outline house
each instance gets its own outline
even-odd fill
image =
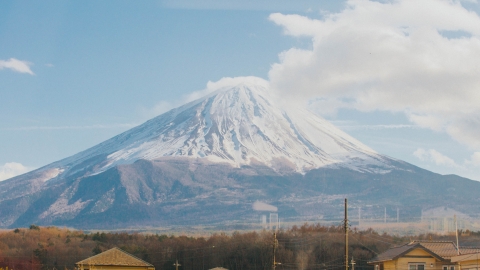
[[[113,248],[106,251],[76,263],[76,268],[79,270],[93,270],[97,269],[108,270],[155,270],[153,265],[142,260],[118,248]]]
[[[479,268],[471,267],[479,261],[471,254],[478,254],[480,249],[476,248],[462,248],[458,249],[456,245],[450,241],[413,241],[404,245],[391,248],[377,256],[367,263],[375,266],[375,270],[468,270],[472,269],[479,270]],[[464,268],[463,265],[468,266],[468,268]],[[465,255],[470,253],[470,256]]]
[[[480,250],[476,250],[464,251],[464,252],[457,256],[452,257],[451,260],[452,262],[457,264],[459,269],[460,270],[478,270],[480,266]]]

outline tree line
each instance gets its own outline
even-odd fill
[[[210,269],[216,267],[222,267],[233,270],[254,269],[272,269],[274,237],[273,232],[268,230],[246,232],[218,233],[200,237],[118,232],[104,232],[86,233],[82,231],[53,227],[41,227],[32,224],[31,227],[0,232],[0,267],[18,270],[74,269],[75,263],[111,248],[117,247],[155,266],[156,270],[174,270],[177,259],[181,270]],[[277,231],[276,236],[278,243],[275,250],[276,269],[308,269],[337,270],[344,269],[344,241],[343,226],[323,226],[319,224],[305,224],[301,226],[295,226]],[[371,229],[365,230],[353,230],[349,232],[349,262],[353,256],[356,270],[372,270],[372,266],[367,265],[367,261],[392,246],[406,243],[412,240],[412,237],[401,237],[384,233],[380,234]],[[421,234],[413,238],[420,240],[454,240],[452,236],[429,234]],[[462,237],[468,237],[468,241],[479,242],[480,233],[464,232]]]

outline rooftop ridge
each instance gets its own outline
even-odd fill
[[[120,252],[128,257],[132,257],[132,258],[137,260],[146,265],[143,266],[149,266],[153,267],[153,265],[121,249],[117,247],[114,247],[110,249],[90,257],[80,261],[76,263],[77,265],[82,264],[96,264],[90,262],[94,260],[107,255],[115,251],[119,251]],[[101,264],[104,265],[112,265],[110,264]]]
[[[414,240],[408,243],[409,245],[418,244],[437,244],[444,244],[448,243],[449,244],[453,244],[456,248],[456,245],[454,241],[438,240]]]

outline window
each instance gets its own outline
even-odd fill
[[[443,270],[455,270],[455,266],[453,265],[443,265]]]
[[[409,270],[425,270],[425,263],[409,263]]]

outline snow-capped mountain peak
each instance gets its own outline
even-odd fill
[[[130,164],[140,159],[153,160],[169,157],[177,157],[200,158],[215,162],[229,163],[237,167],[249,164],[262,164],[275,169],[280,167],[299,172],[304,172],[310,169],[326,166],[348,167],[358,170],[365,170],[372,165],[385,167],[382,157],[371,149],[335,127],[327,121],[304,109],[280,107],[272,98],[268,85],[251,82],[243,82],[230,86],[224,86],[204,97],[167,112],[83,152],[48,166],[58,168],[70,174],[90,166],[87,174],[95,174],[120,164]]]
[[[179,219],[186,224],[212,223],[252,216],[251,203],[259,200],[278,207],[280,213],[300,220],[320,215],[331,215],[337,212],[338,200],[349,196],[357,199],[357,203],[370,205],[414,202],[419,205],[428,204],[441,207],[445,201],[437,198],[438,192],[462,186],[451,180],[453,176],[444,177],[421,169],[407,163],[382,156],[329,123],[305,109],[287,105],[284,101],[274,99],[267,83],[250,80],[246,82],[211,83],[204,92],[205,96],[163,114],[89,149],[26,174],[0,182],[0,227],[15,227],[33,224],[81,226],[92,228],[96,226],[110,228],[119,224],[126,226],[143,226],[178,223]],[[467,202],[456,200],[460,207],[470,207],[478,196],[479,184],[469,180],[455,178],[465,185],[461,193],[468,197]],[[427,201],[424,194],[431,194]],[[448,202],[455,201],[453,196]]]

